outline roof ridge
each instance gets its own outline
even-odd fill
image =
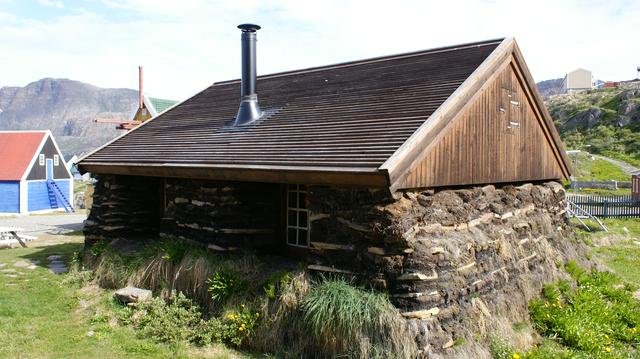
[[[360,65],[388,61],[404,58],[415,57],[430,54],[453,51],[475,47],[487,46],[499,44],[507,37],[503,38],[492,39],[475,42],[439,47],[428,49],[410,52],[374,57],[351,61],[342,62],[333,64],[306,68],[286,71],[263,75],[256,77],[259,79],[267,79],[294,75],[312,72],[316,72]],[[234,79],[224,81],[214,82],[212,86],[224,85],[236,83],[240,83],[241,79]]]

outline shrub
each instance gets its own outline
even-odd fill
[[[276,298],[278,293],[281,292],[282,287],[286,286],[293,278],[293,274],[289,272],[283,271],[280,271],[270,274],[266,279],[262,281],[261,287],[262,287],[267,298],[272,300]]]
[[[240,294],[247,291],[248,287],[248,282],[242,278],[234,271],[230,269],[223,269],[216,272],[208,281],[208,291],[211,295],[211,299],[215,302],[222,303],[232,296]]]
[[[193,246],[188,244],[181,240],[165,239],[154,243],[146,247],[145,252],[148,257],[152,257],[158,255],[163,259],[170,262],[176,263],[182,260],[186,253],[194,249]]]
[[[150,338],[156,341],[172,343],[188,341],[200,344],[205,344],[218,339],[221,326],[217,320],[203,321],[200,308],[182,294],[173,292],[168,302],[156,297],[140,303],[135,307],[127,307],[123,309],[119,318],[122,323],[132,325],[139,333],[141,337]]]
[[[243,342],[243,340],[249,337],[253,334],[259,315],[258,311],[253,311],[243,304],[240,308],[228,311],[223,315],[220,336],[223,341],[238,346]]]
[[[106,240],[100,240],[92,244],[90,249],[90,253],[95,257],[99,257],[102,253],[104,253],[108,246],[109,242]]]

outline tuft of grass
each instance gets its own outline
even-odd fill
[[[343,355],[348,354],[358,357],[407,357],[411,352],[413,339],[408,337],[407,332],[396,308],[392,306],[385,295],[376,292],[354,287],[342,278],[325,279],[319,284],[311,289],[303,301],[302,308],[304,315],[304,321],[311,333],[323,348],[336,355]]]

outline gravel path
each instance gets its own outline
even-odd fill
[[[22,233],[35,236],[44,235],[57,235],[83,229],[83,221],[88,217],[84,214],[71,213],[68,214],[33,215],[10,217],[0,217],[0,226],[7,227],[16,227],[24,229]]]

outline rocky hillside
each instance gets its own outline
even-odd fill
[[[595,90],[572,95],[563,94],[550,96],[544,100],[555,121],[559,131],[568,149],[586,149],[591,152],[605,154],[635,163],[640,162],[640,82],[627,83],[615,88]]]
[[[0,130],[51,130],[66,157],[87,152],[103,144],[123,132],[114,129],[114,124],[98,124],[92,121],[96,118],[130,118],[137,105],[137,91],[128,89],[110,89],[100,88],[81,82],[64,79],[45,78],[22,87],[0,87]]]

